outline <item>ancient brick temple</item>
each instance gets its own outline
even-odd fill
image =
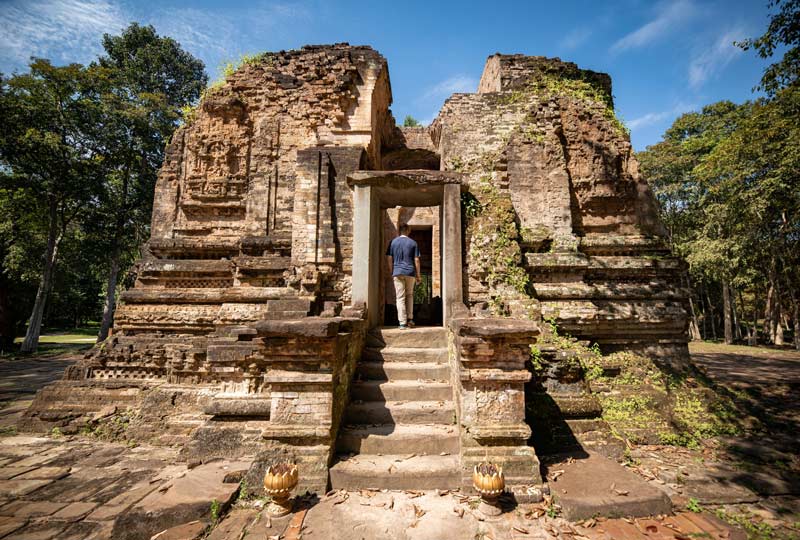
[[[156,188],[151,232],[133,288],[122,294],[111,338],[66,373],[64,380],[41,391],[22,423],[29,429],[91,430],[111,419],[123,417],[121,437],[182,446],[186,460],[254,455],[251,487],[269,462],[286,457],[299,463],[302,488],[320,492],[330,487],[467,487],[473,464],[486,458],[504,465],[509,484],[520,495],[536,496],[541,479],[525,410],[530,355],[545,318],[579,339],[595,342],[604,350],[630,350],[678,365],[687,357],[685,291],[679,286],[683,263],[670,256],[649,186],[639,175],[626,129],[614,118],[610,77],[556,59],[500,54],[489,57],[476,93],[452,95],[429,128],[398,128],[391,113],[391,87],[386,60],[371,48],[339,44],[266,54],[244,65],[204,97],[193,119],[174,134]],[[410,223],[424,251],[426,282],[417,302],[428,326],[406,331],[386,328],[393,315],[383,251],[401,223]]]

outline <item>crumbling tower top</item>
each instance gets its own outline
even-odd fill
[[[612,94],[611,77],[607,74],[579,68],[576,64],[562,61],[558,58],[550,58],[542,56],[528,56],[520,54],[511,55],[496,53],[487,59],[478,87],[478,93],[484,93],[520,90],[528,86],[536,79],[545,76],[568,79],[576,79],[585,81],[610,98]]]

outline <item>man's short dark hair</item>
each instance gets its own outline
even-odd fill
[[[406,234],[410,232],[411,231],[411,227],[406,223],[399,225],[399,230],[400,234]]]

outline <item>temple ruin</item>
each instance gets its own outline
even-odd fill
[[[531,435],[530,411],[531,349],[550,324],[605,351],[631,350],[667,365],[681,365],[688,358],[686,292],[681,286],[683,262],[671,256],[649,184],[640,177],[627,131],[614,117],[610,77],[552,58],[497,54],[488,58],[476,92],[451,95],[429,128],[398,128],[390,110],[392,92],[386,59],[369,47],[340,44],[264,54],[246,64],[209,92],[169,144],[156,188],[150,239],[137,266],[136,285],[122,295],[111,337],[69,370],[62,381],[41,390],[22,423],[25,429],[77,432],[125,410],[134,411],[125,437],[181,447],[185,460],[254,456],[251,486],[259,485],[265,466],[283,457],[298,462],[302,489],[320,492],[333,488],[469,488],[472,466],[485,457],[505,467],[507,481],[518,497],[536,498],[542,481]],[[391,327],[394,314],[383,252],[401,223],[409,223],[423,250],[426,280],[418,295],[421,327],[406,332]],[[597,406],[582,394],[580,369],[552,369],[540,390],[558,403],[584,403],[573,415],[576,422],[593,421]],[[555,364],[570,356],[542,347],[545,357]]]

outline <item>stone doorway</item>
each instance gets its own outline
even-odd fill
[[[434,257],[433,243],[439,243],[441,308],[430,317],[440,324],[447,324],[454,312],[463,307],[462,271],[461,190],[461,173],[421,170],[399,171],[358,171],[348,176],[348,184],[353,190],[354,224],[352,291],[352,302],[365,304],[370,327],[378,327],[384,323],[385,275],[384,271],[387,240],[386,215],[399,207],[416,210],[426,208],[429,213],[437,208],[438,235],[434,238],[431,226],[431,275],[433,281]],[[414,230],[414,222],[409,221]]]
[[[417,242],[421,257],[421,283],[415,286],[414,297],[414,321],[417,326],[442,326],[441,265],[442,264],[439,220],[440,208],[436,206],[411,208],[405,207],[390,208],[383,211],[383,234],[384,254],[393,239],[398,235],[400,226],[407,225],[411,228],[410,238]],[[389,272],[388,260],[384,260],[382,267],[382,286],[383,326],[392,327],[398,324],[394,282]]]

